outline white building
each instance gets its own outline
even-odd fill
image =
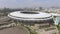
[[[53,18],[51,14],[41,12],[37,11],[15,11],[17,12],[13,12],[9,14],[8,13],[8,17],[10,17],[11,19],[20,20],[18,21],[23,22],[26,23],[24,22],[29,23],[43,23],[43,22],[52,24],[53,22]]]

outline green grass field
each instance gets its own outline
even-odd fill
[[[60,26],[58,25],[57,24],[58,31],[59,29],[59,34],[60,34]]]

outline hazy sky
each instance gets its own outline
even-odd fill
[[[49,7],[53,6],[60,7],[60,0],[0,0],[0,8],[6,7],[13,8],[26,7],[37,7],[35,6],[39,7],[40,6],[45,7]]]

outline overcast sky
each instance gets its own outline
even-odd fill
[[[60,7],[60,0],[0,0],[0,8],[6,7],[10,8],[14,8],[25,7],[37,7],[35,6],[39,7],[40,6],[45,7],[49,7],[53,6]]]

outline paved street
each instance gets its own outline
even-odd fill
[[[0,34],[29,34],[29,31],[27,29],[23,28],[24,29],[16,27],[11,27],[13,28],[8,28],[1,30],[0,29]]]
[[[26,28],[22,28],[22,27],[11,27],[11,28],[5,28],[5,27],[10,27],[12,25],[12,23],[11,24],[7,24],[7,23],[9,23],[8,21],[10,20],[10,18],[8,18],[7,16],[4,16],[4,17],[0,17],[0,29],[2,28],[4,28],[4,29],[0,30],[0,34],[30,34],[29,31]],[[4,24],[4,25],[1,25],[1,24]],[[7,21],[7,22],[6,22]],[[6,23],[6,24],[5,23]]]

